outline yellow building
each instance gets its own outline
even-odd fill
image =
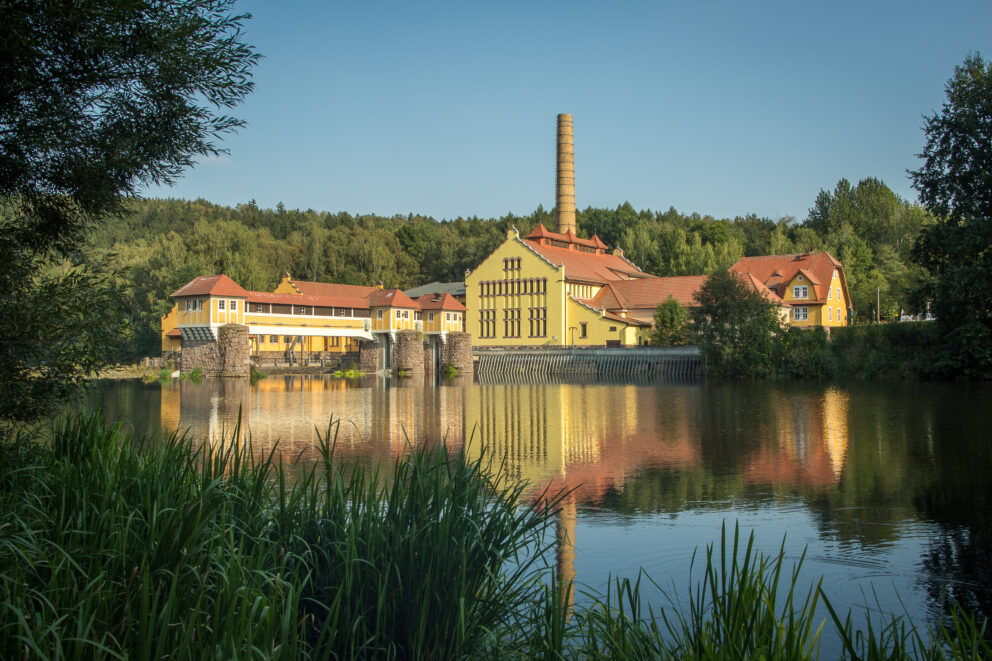
[[[843,265],[827,252],[808,252],[797,254],[766,256],[743,257],[729,269],[759,282],[780,297],[791,310],[788,318],[791,325],[799,327],[832,327],[850,324],[850,300]]]
[[[198,277],[171,295],[177,302],[170,314],[162,318],[162,350],[180,349],[182,338],[212,339],[219,326],[230,323],[248,325],[252,355],[263,357],[272,357],[357,352],[359,340],[371,340],[385,348],[396,331],[413,330],[440,337],[463,328],[465,308],[452,297],[443,298],[439,307],[425,299],[426,309],[400,290],[293,280],[286,273],[274,292],[247,291],[225,275]],[[427,307],[431,322],[426,328],[422,318]]]

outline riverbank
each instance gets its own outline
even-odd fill
[[[968,658],[991,651],[966,619],[956,631],[921,632],[882,622],[859,638],[851,625],[819,604],[831,590],[790,581],[783,557],[758,558],[749,541],[730,534],[708,552],[699,593],[690,592],[651,617],[638,593],[650,580],[614,582],[607,594],[586,593],[573,611],[552,567],[556,495],[532,500],[485,458],[470,460],[437,446],[419,446],[397,459],[388,483],[377,470],[334,460],[332,425],[322,437],[320,460],[309,466],[287,466],[228,442],[201,453],[198,439],[173,437],[163,445],[89,416],[63,423],[45,449],[23,437],[3,439],[0,454],[0,656],[143,658],[206,656],[433,658],[473,657],[510,658],[679,658],[715,655],[724,657],[817,658],[820,625],[837,630],[857,657],[876,644],[888,658],[911,658],[930,648],[939,659],[955,650]]]

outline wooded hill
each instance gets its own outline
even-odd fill
[[[416,215],[386,217],[285,209],[261,209],[253,202],[231,208],[201,200],[151,199],[132,202],[132,213],[107,219],[91,233],[81,258],[95,264],[108,253],[130,293],[129,304],[134,333],[128,348],[133,357],[156,354],[159,346],[159,318],[172,307],[167,295],[197,275],[225,273],[249,290],[271,290],[285,271],[298,279],[405,288],[434,281],[462,280],[466,269],[473,269],[503,240],[510,225],[525,235],[540,222],[554,230],[554,212],[539,206],[531,215],[442,220]],[[926,273],[909,261],[909,250],[920,229],[934,220],[919,206],[898,198],[882,181],[870,178],[853,185],[842,179],[832,191],[821,190],[805,220],[761,218],[752,214],[728,219],[669,211],[636,210],[627,202],[614,209],[587,208],[576,213],[580,235],[597,234],[610,248],[621,246],[628,258],[644,270],[657,275],[709,274],[727,268],[744,255],[779,254],[827,249],[845,265],[857,322],[874,318],[877,289],[881,294],[882,317],[891,319],[901,309],[914,309],[911,297]]]

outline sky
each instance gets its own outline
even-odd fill
[[[255,91],[233,112],[248,124],[222,142],[229,154],[203,160],[172,187],[147,188],[145,197],[203,198],[227,206],[254,200],[260,206],[385,215],[414,213],[441,219],[528,214],[539,206],[554,207],[556,117],[559,112],[574,116],[576,206],[613,207],[627,201],[636,209],[675,210],[723,218],[747,214],[804,219],[819,190],[833,188],[839,179],[879,178],[904,199],[917,200],[905,172],[919,166],[923,117],[941,108],[945,83],[970,51],[992,57],[992,1],[817,2],[595,2],[547,0],[474,2],[357,2],[242,0],[236,9],[252,13],[244,37],[264,56],[255,71]]]

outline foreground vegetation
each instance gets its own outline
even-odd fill
[[[605,595],[586,591],[570,613],[566,586],[559,585],[547,558],[553,558],[555,494],[531,499],[487,458],[470,461],[438,445],[413,448],[396,462],[389,476],[376,469],[334,462],[333,424],[322,437],[320,459],[309,466],[285,465],[273,454],[257,458],[246,445],[225,441],[207,450],[186,437],[134,438],[95,415],[60,422],[47,446],[8,430],[0,447],[0,658],[467,658],[817,658],[823,630],[837,631],[850,658],[974,658],[992,653],[977,624],[961,611],[931,633],[898,619],[862,631],[831,606],[819,584],[803,591],[782,554],[765,558],[735,532],[706,551],[702,579],[659,610],[647,609],[640,593],[649,578],[615,580]]]

